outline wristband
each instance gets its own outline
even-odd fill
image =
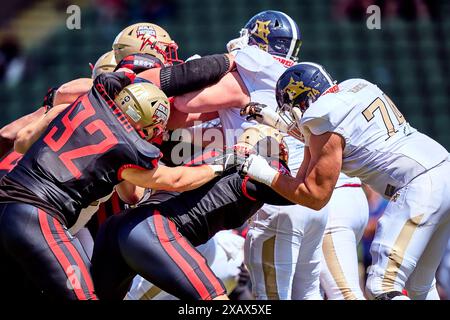
[[[254,177],[254,180],[256,180],[270,187],[275,177],[278,173],[278,171],[270,167],[263,171],[258,173],[258,177]]]

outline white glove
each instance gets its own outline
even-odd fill
[[[240,113],[241,117],[247,115],[246,119],[247,121],[254,120],[261,124],[267,125],[277,129],[282,132],[287,133],[289,132],[289,128],[288,124],[284,121],[276,111],[266,105],[255,102],[251,102],[241,109]]]
[[[226,46],[229,53],[237,53],[234,51],[241,49],[242,49],[248,46],[249,38],[248,32],[243,32],[243,33],[240,37],[233,39],[228,42]]]
[[[274,179],[278,172],[278,171],[273,168],[268,164],[267,160],[259,155],[252,154],[248,157],[244,163],[242,168],[242,172],[251,178],[266,185],[271,186]]]

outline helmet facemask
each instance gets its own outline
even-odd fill
[[[119,61],[131,54],[142,53],[150,54],[159,59],[166,65],[171,65],[176,62],[184,62],[178,58],[178,45],[173,41],[168,33],[164,29],[157,25],[149,23],[138,23],[127,27],[119,33],[113,43],[113,47],[117,60]]]
[[[287,133],[295,138],[296,138],[301,141],[304,141],[304,137],[299,128],[299,124],[301,117],[299,119],[298,114],[297,114],[291,111],[295,108],[293,108],[288,104],[284,104],[280,107],[276,107],[278,108],[276,110],[282,121],[286,124],[288,129]]]
[[[152,36],[143,40],[140,50],[142,51],[147,45],[158,54],[162,57],[161,61],[162,60],[166,66],[171,65],[175,62],[177,63],[181,63],[184,61],[178,58],[178,45],[174,41],[168,42],[159,41],[156,37]]]

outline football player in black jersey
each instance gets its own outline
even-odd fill
[[[281,205],[292,205],[289,201],[279,196],[268,187],[243,177],[238,174],[238,160],[235,166],[231,166],[224,176],[216,178],[198,189],[181,193],[177,192],[156,191],[136,208],[128,210],[121,214],[109,218],[100,229],[95,242],[92,264],[92,272],[96,291],[101,299],[123,299],[135,274],[140,275],[161,289],[181,299],[204,299],[224,298],[225,291],[222,283],[209,268],[204,258],[194,247],[204,243],[220,230],[238,228],[265,203]],[[269,162],[285,174],[289,174],[286,164],[287,158],[287,150],[279,132],[266,126],[259,125],[246,130],[237,147],[237,160],[249,150],[249,146],[259,146],[259,154],[269,155]],[[233,158],[234,154],[218,154],[216,150],[204,154],[189,165],[214,161],[218,158]]]
[[[162,132],[169,116],[169,107],[167,99],[163,92],[150,83],[134,83],[135,74],[127,72],[114,72],[100,75],[94,82],[94,87],[86,94],[81,96],[54,119],[44,133],[31,147],[14,169],[0,181],[0,256],[6,264],[10,261],[19,265],[24,276],[37,286],[46,298],[65,299],[96,299],[89,271],[89,262],[78,241],[67,231],[75,222],[81,209],[87,206],[93,201],[111,193],[115,185],[124,180],[136,185],[148,188],[185,191],[196,188],[213,179],[223,169],[221,165],[170,168],[157,165],[161,151],[150,143]]]

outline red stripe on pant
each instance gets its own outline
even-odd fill
[[[48,216],[45,212],[38,208],[38,218],[42,232],[46,241],[49,246],[50,250],[52,251],[59,263],[63,269],[68,279],[71,275],[67,274],[69,270],[72,270],[72,266],[68,259],[63,252],[55,238],[53,237],[48,220]],[[74,293],[79,300],[88,300],[84,292],[81,287],[77,288],[73,288]],[[76,274],[72,275],[76,277]],[[77,280],[80,281],[80,279]]]
[[[74,259],[81,273],[82,279],[79,280],[84,280],[87,286],[88,290],[90,294],[90,299],[97,300],[97,298],[94,292],[94,286],[89,272],[86,265],[80,255],[78,251],[70,241],[67,236],[62,227],[60,223],[56,222],[54,225],[58,233],[62,239],[65,246],[67,248]]]
[[[112,215],[115,215],[121,212],[120,199],[117,193],[115,191],[110,198],[112,206]]]
[[[200,269],[213,286],[216,292],[216,296],[219,296],[225,294],[225,291],[223,287],[220,283],[215,275],[207,265],[205,258],[200,255],[187,241],[184,237],[177,237],[176,240],[179,245],[193,258],[195,262],[199,265]],[[171,232],[175,235],[178,233],[175,224],[171,221],[169,221],[169,227]]]
[[[105,209],[106,203],[101,203],[98,210],[97,211],[97,220],[98,222],[97,229],[99,228],[101,224],[103,224],[106,219],[107,219],[106,208]]]
[[[200,279],[195,273],[191,266],[182,256],[171,243],[167,234],[164,228],[163,219],[159,211],[155,210],[154,217],[155,228],[157,236],[163,248],[167,253],[175,262],[182,272],[184,273],[188,280],[193,286],[203,300],[209,299],[210,295],[207,289],[203,283]],[[188,275],[186,271],[191,271],[191,275]]]

